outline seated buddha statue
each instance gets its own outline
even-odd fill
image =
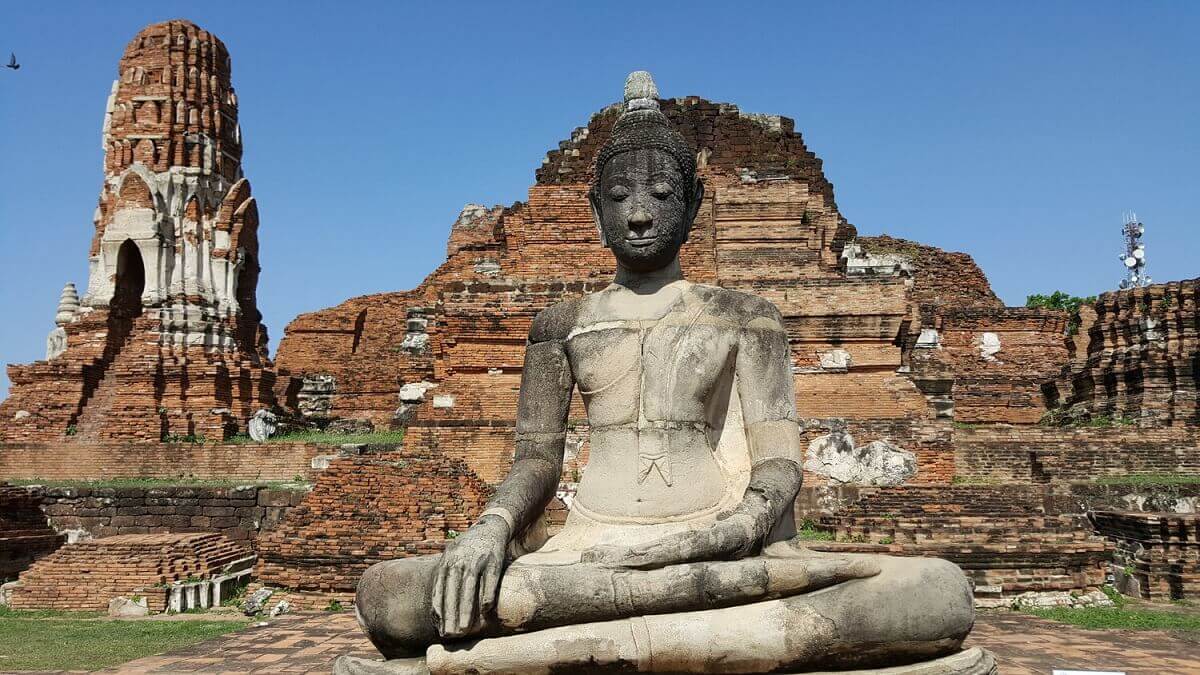
[[[535,317],[529,333],[518,402],[514,463],[476,523],[437,555],[385,561],[367,569],[357,589],[356,610],[360,624],[386,660],[340,657],[334,673],[487,674],[641,672],[664,673],[793,673],[887,668],[882,673],[994,673],[993,659],[984,650],[960,648],[975,619],[971,589],[963,572],[944,560],[811,552],[796,537],[794,502],[801,485],[801,447],[789,346],[781,314],[770,302],[749,293],[690,282],[682,274],[678,255],[704,198],[694,151],[660,111],[650,74],[637,71],[626,82],[625,108],[596,161],[590,199],[602,244],[614,254],[618,267],[611,285],[599,292],[553,305]],[[563,466],[569,404],[575,387],[582,397],[590,429],[590,456],[562,531],[539,542],[535,526],[558,486]]]

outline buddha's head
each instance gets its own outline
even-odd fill
[[[635,272],[649,272],[663,268],[673,261],[687,238],[703,197],[703,184],[697,177],[694,151],[680,134],[671,128],[667,119],[659,109],[655,85],[648,72],[639,71],[629,74],[625,86],[625,110],[614,126],[611,137],[597,155],[593,182],[589,196],[602,244],[611,250],[623,267]]]

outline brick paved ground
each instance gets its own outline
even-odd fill
[[[1019,614],[1003,613],[983,613],[967,644],[991,649],[998,657],[1001,675],[1049,675],[1052,669],[1125,671],[1128,675],[1194,675],[1200,672],[1200,636],[1184,637],[1157,631],[1090,631]],[[374,655],[370,645],[360,633],[350,612],[285,616],[268,624],[166,654],[139,659],[103,673],[328,673],[333,660],[338,654]]]
[[[1193,634],[1176,634],[1159,631],[1092,631],[1016,613],[981,613],[967,644],[991,650],[997,657],[1001,675],[1049,675],[1053,669],[1125,672],[1129,675],[1195,675],[1200,672],[1200,636]]]

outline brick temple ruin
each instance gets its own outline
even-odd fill
[[[259,271],[257,206],[241,167],[242,146],[237,97],[231,84],[231,59],[223,42],[187,21],[170,21],[145,28],[125,48],[105,111],[103,125],[104,173],[88,260],[88,286],[81,299],[71,283],[63,291],[44,361],[8,367],[13,390],[0,407],[0,442],[80,440],[158,441],[171,437],[227,438],[260,407],[273,405],[275,380],[256,298]]]
[[[9,368],[14,390],[0,408],[0,479],[218,476],[242,480],[306,478],[313,488],[88,488],[24,487],[25,505],[45,512],[52,530],[14,518],[12,534],[53,542],[153,533],[216,532],[258,554],[255,585],[286,590],[297,606],[322,607],[329,599],[350,600],[358,572],[375,560],[436,551],[467,525],[510,465],[526,333],[536,312],[566,297],[604,288],[613,274],[611,255],[599,245],[586,197],[594,155],[610,133],[618,108],[604,108],[548,153],[525,200],[506,207],[466,206],[450,229],[445,260],[415,289],[364,296],[298,317],[288,325],[272,366],[255,302],[257,214],[240,166],[240,141],[226,49],[216,38],[185,21],[146,28],[127,48],[105,122],[106,165],[88,288],[82,300],[65,290],[48,360]],[[1031,592],[1061,603],[1095,596],[1118,560],[1138,571],[1116,581],[1146,597],[1176,597],[1199,587],[1200,563],[1189,529],[1200,506],[1200,484],[1156,485],[1154,476],[1200,476],[1200,279],[1101,294],[1075,318],[1062,311],[1005,307],[972,257],[889,236],[860,237],[839,210],[821,163],[787,117],[744,113],[733,105],[688,97],[660,101],[664,113],[697,150],[706,197],[681,260],[689,279],[761,294],[780,308],[788,331],[804,442],[834,454],[911,453],[915,470],[898,484],[848,484],[829,471],[807,470],[796,515],[828,535],[814,548],[948,557],[971,575],[981,604],[1006,604]],[[179,444],[178,436],[228,439],[259,407],[310,422],[340,420],[406,430],[403,447],[298,443]],[[567,464],[548,527],[559,521],[588,458],[588,431],[580,400],[572,404]]]

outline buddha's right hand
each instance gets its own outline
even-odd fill
[[[483,616],[494,608],[510,533],[507,522],[499,516],[484,516],[481,520],[448,545],[440,560],[434,579],[431,604],[438,631],[444,638],[459,638],[468,635],[480,625]]]

